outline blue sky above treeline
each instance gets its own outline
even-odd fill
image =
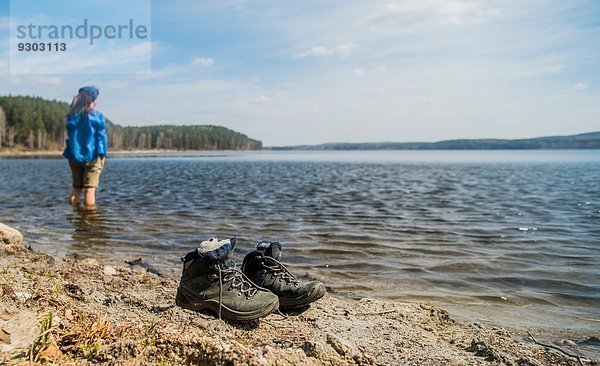
[[[187,124],[219,124],[247,134],[267,145],[313,144],[326,142],[429,141],[457,138],[516,138],[600,131],[600,1],[576,1],[417,0],[407,1],[308,0],[303,2],[226,0],[216,1],[152,1],[152,72],[146,75],[11,75],[9,65],[10,12],[8,0],[0,0],[0,93],[33,95],[68,101],[81,85],[94,84],[101,89],[98,109],[121,125]]]

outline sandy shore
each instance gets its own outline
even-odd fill
[[[259,321],[241,323],[222,321],[207,313],[197,313],[174,307],[174,296],[178,284],[176,279],[160,277],[139,266],[107,266],[92,258],[82,260],[62,259],[25,249],[16,235],[0,235],[0,364],[13,365],[46,362],[68,365],[102,364],[123,365],[365,365],[577,365],[579,361],[557,351],[534,344],[524,330],[511,330],[496,326],[455,321],[449,313],[435,306],[417,303],[386,302],[370,299],[355,301],[327,296],[303,311],[284,316],[273,314]],[[575,352],[570,348],[599,340],[593,337],[564,341],[558,346],[570,352]],[[582,358],[582,365],[598,365],[592,361]],[[0,225],[0,232],[8,227]]]
[[[62,151],[47,150],[41,151],[34,150],[12,149],[2,149],[0,152],[0,156],[14,157],[23,156],[56,156],[54,155],[62,156]]]
[[[147,149],[143,150],[110,150],[108,156],[115,155],[122,155],[133,154],[137,155],[144,154],[171,153],[203,153],[226,152],[248,152],[265,151],[263,150],[191,150],[162,149]],[[15,149],[0,149],[0,157],[39,156],[62,156],[64,150],[37,150]]]

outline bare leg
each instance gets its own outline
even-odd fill
[[[95,206],[95,196],[96,188],[85,188],[84,191],[84,202],[85,206]]]
[[[78,204],[82,190],[81,188],[73,188],[73,189],[70,195],[69,200],[70,204],[73,205]]]

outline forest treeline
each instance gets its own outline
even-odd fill
[[[173,149],[178,150],[262,150],[262,143],[245,135],[221,126],[207,125],[195,125],[181,126],[165,125],[134,127],[124,127],[107,120],[109,148],[115,150]],[[0,96],[0,149],[11,148],[15,149],[24,148],[32,150],[59,150],[63,148],[66,139],[65,122],[65,116],[69,108],[69,103],[55,100],[47,100],[39,97],[19,96]]]

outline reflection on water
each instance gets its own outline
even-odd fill
[[[99,205],[92,208],[81,205],[74,205],[72,213],[67,215],[67,219],[73,226],[72,240],[71,245],[74,251],[80,252],[91,253],[91,248],[98,249],[98,247],[107,247],[110,237],[110,227],[103,209]]]

